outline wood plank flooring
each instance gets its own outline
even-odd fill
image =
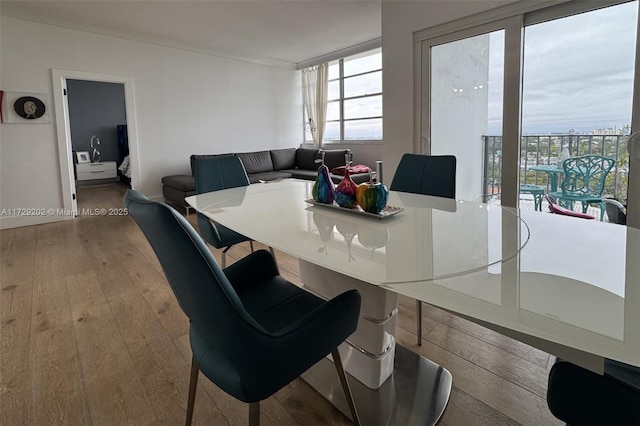
[[[86,216],[62,222],[0,231],[0,425],[109,425],[184,424],[191,354],[188,337],[188,322],[175,300],[152,250],[132,219],[127,216]],[[398,342],[446,367],[453,374],[453,391],[440,425],[548,425],[561,424],[549,412],[545,399],[547,374],[554,357],[438,309],[425,305],[423,319],[424,341],[420,348],[415,343],[415,302],[402,296],[396,337]],[[351,422],[299,379],[262,403],[262,425],[347,425]],[[228,395],[200,376],[193,424],[224,425],[248,425],[248,407]],[[119,208],[125,188],[121,184],[79,188],[79,208]],[[278,252],[277,257],[282,275],[299,284],[297,259]],[[248,243],[230,249],[228,256],[229,263],[249,253]],[[220,261],[219,251],[212,249],[215,257]]]

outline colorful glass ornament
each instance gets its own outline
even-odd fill
[[[358,185],[356,192],[357,203],[365,212],[377,214],[384,209],[387,203],[389,192],[386,186],[371,180],[371,181]]]
[[[357,186],[350,177],[349,168],[352,162],[347,159],[346,161],[344,179],[335,187],[335,200],[337,204],[341,207],[349,208],[353,208],[357,206],[356,194]],[[348,158],[348,154],[345,156]]]
[[[335,188],[330,176],[328,167],[324,163],[324,151],[322,155],[321,165],[318,169],[318,173],[317,178],[312,188],[312,196],[315,201],[325,204],[333,204]]]

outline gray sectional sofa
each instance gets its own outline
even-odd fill
[[[187,208],[185,197],[195,195],[195,180],[193,176],[193,166],[195,158],[210,158],[222,156],[235,155],[241,159],[251,183],[287,178],[297,178],[315,181],[319,165],[315,160],[321,158],[324,151],[325,163],[331,170],[345,165],[345,154],[351,154],[350,150],[346,149],[332,150],[327,150],[300,148],[287,148],[264,151],[241,153],[234,153],[210,155],[191,155],[191,175],[178,175],[166,176],[162,178],[163,188],[163,194],[167,202]],[[351,174],[352,180],[357,184],[368,181],[370,177],[368,173]],[[342,174],[331,173],[331,179],[338,184],[343,178]]]

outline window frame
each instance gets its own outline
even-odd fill
[[[327,139],[323,140],[323,144],[347,144],[370,143],[381,143],[383,140],[383,115],[370,116],[354,118],[345,118],[345,110],[344,105],[346,101],[369,98],[379,96],[383,99],[383,95],[382,84],[379,92],[369,93],[360,95],[345,97],[345,90],[344,85],[346,79],[368,75],[380,72],[382,80],[382,60],[379,68],[344,76],[344,64],[345,60],[350,60],[377,54],[381,54],[381,48],[376,48],[371,50],[341,58],[329,62],[329,66],[338,65],[338,77],[330,79],[328,83],[338,82],[338,98],[333,98],[327,99],[327,103],[338,102],[338,119],[326,120],[326,124],[333,123],[339,123],[340,139]],[[381,123],[381,135],[379,139],[345,139],[345,122],[354,122],[373,119],[379,119]],[[303,100],[303,121],[305,128],[303,136],[304,143],[313,143],[312,139],[307,136],[307,130],[308,122],[306,112],[306,108]]]

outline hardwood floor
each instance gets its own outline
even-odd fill
[[[68,425],[165,424],[184,424],[191,356],[188,337],[188,321],[177,304],[152,250],[132,219],[125,215],[97,215],[80,217],[62,222],[0,231],[1,260],[0,313],[0,425],[64,424]],[[546,425],[561,424],[549,412],[545,399],[547,374],[553,360],[548,354],[495,333],[438,309],[425,305],[423,318],[424,342],[420,348],[415,343],[415,305],[413,299],[401,298],[397,335],[398,342],[446,367],[453,374],[453,391],[440,425]],[[299,379],[262,403],[262,425],[345,425],[351,422]],[[193,424],[226,425],[248,425],[248,407],[224,393],[206,379],[199,381]],[[82,189],[79,194],[79,208],[120,208],[124,188],[120,184]],[[299,284],[297,259],[277,252],[282,276]],[[228,263],[249,253],[248,243],[230,249]],[[218,261],[220,252],[212,250]]]

